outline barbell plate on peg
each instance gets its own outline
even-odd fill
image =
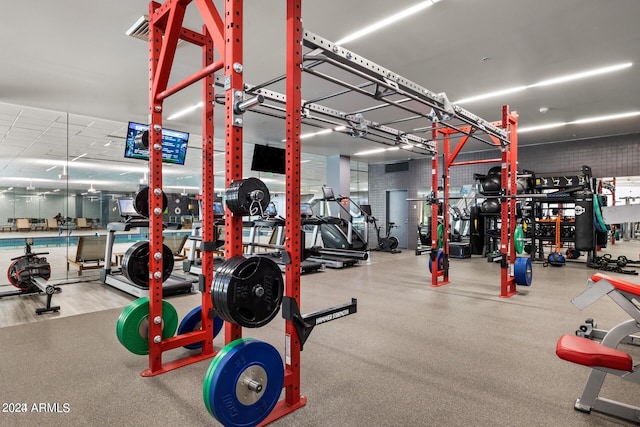
[[[117,337],[120,343],[128,350],[135,354],[141,355],[145,355],[149,353],[149,343],[148,339],[149,321],[149,297],[144,297],[136,300],[129,304],[123,311],[117,320],[116,329]],[[162,300],[162,338],[167,339],[175,334],[178,323],[178,316],[174,307],[169,302]]]
[[[149,187],[145,186],[138,191],[135,196],[133,202],[133,206],[135,211],[140,215],[146,218],[150,218],[149,199]],[[162,196],[162,210],[163,212],[167,209],[168,205],[168,199],[165,193],[163,191]]]
[[[438,271],[442,271],[444,267],[443,258],[444,254],[442,250],[438,250],[437,255],[437,267]],[[428,259],[428,263],[429,271],[432,272],[432,264],[430,256]]]
[[[150,245],[148,241],[140,241],[133,244],[125,253],[122,260],[122,272],[127,279],[139,287],[148,288],[149,284],[149,257]],[[163,244],[162,278],[163,282],[169,278],[174,268],[174,257],[172,251],[168,246]]]
[[[225,192],[225,198],[227,207],[235,214],[244,216],[253,215],[261,215],[265,212],[270,201],[270,194],[268,188],[260,179],[251,177],[249,178],[232,182]]]
[[[281,271],[276,263],[269,258],[256,256],[248,258],[237,256],[226,261],[216,269],[212,289],[212,302],[217,315],[224,320],[249,328],[255,328],[263,326],[270,322],[279,311],[284,293],[284,281]]]
[[[250,426],[257,425],[269,415],[279,400],[284,380],[284,366],[279,352],[270,344],[250,338],[242,338],[232,342],[223,348],[215,357],[206,373],[203,388],[203,398],[209,413],[225,426]]]
[[[515,228],[514,235],[514,244],[515,250],[517,254],[522,254],[524,250],[524,233],[522,225],[518,224]]]
[[[191,310],[182,320],[179,325],[177,334],[180,335],[199,330],[202,328],[202,310],[200,306]],[[222,328],[224,323],[222,319],[215,315],[214,320],[213,338],[215,338]],[[197,349],[202,347],[202,342],[199,342],[183,346],[188,349]]]
[[[515,259],[514,268],[514,278],[517,285],[524,286],[530,286],[532,282],[532,264],[530,258],[526,257],[519,257]]]

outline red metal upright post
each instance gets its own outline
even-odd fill
[[[517,118],[513,115],[509,113],[509,107],[505,104],[502,108],[502,121],[501,125],[507,132],[509,143],[502,145],[501,186],[505,194],[505,199],[501,206],[501,233],[500,250],[505,260],[501,265],[501,288],[500,297],[507,298],[517,294],[515,279],[512,270],[516,255],[513,239],[516,225],[516,201],[515,196],[517,192],[516,177],[517,179]]]
[[[226,161],[225,188],[229,188],[232,182],[243,179],[242,163],[243,159],[243,122],[241,116],[234,124],[234,106],[237,99],[236,94],[240,96],[244,93],[243,80],[243,0],[225,0],[225,10],[224,39],[226,43],[224,50],[225,102],[225,137]],[[242,215],[232,215],[232,212],[225,206],[225,258],[229,261],[233,256],[242,256]],[[225,344],[242,337],[242,328],[238,325],[231,322],[225,322]]]
[[[301,127],[302,41],[303,31],[301,17],[301,0],[287,0],[286,49],[286,166],[286,235],[285,249],[291,256],[291,263],[286,266],[285,275],[286,295],[294,299],[299,308],[301,303],[300,290],[301,252],[302,236],[300,206],[300,193]],[[306,404],[306,398],[300,394],[300,375],[301,365],[300,360],[301,340],[292,320],[285,320],[285,376],[284,380],[285,398],[277,403],[276,407],[262,424],[268,424],[298,409]]]
[[[165,98],[199,80],[204,78],[203,147],[204,156],[203,163],[203,189],[209,192],[209,213],[211,220],[203,228],[205,240],[213,240],[212,226],[213,162],[213,73],[222,67],[222,61],[213,62],[213,38],[222,40],[221,34],[213,34],[220,31],[219,18],[211,17],[204,22],[213,23],[205,35],[184,29],[182,25],[188,0],[169,0],[163,4],[149,2],[149,88],[150,121],[149,136],[149,204],[150,208],[149,229],[150,238],[149,273],[149,368],[141,373],[142,376],[152,376],[215,356],[212,340],[213,322],[207,315],[212,307],[209,295],[213,272],[207,272],[205,255],[205,291],[202,295],[202,305],[203,321],[201,330],[162,340],[162,264],[163,244],[162,240],[163,226],[162,132],[163,102]],[[203,47],[203,69],[167,89],[170,74],[179,37]],[[162,352],[197,342],[204,342],[201,353],[163,364]],[[213,14],[216,8],[212,7],[205,11]],[[208,268],[212,268],[212,257]]]

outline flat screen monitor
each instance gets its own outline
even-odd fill
[[[214,209],[214,217],[219,217],[224,216],[224,208],[221,201],[214,201],[213,205]]]
[[[162,161],[166,163],[184,165],[189,137],[189,133],[162,128]],[[148,125],[129,121],[126,140],[124,157],[145,160],[149,160],[149,152],[142,143],[144,133],[148,131]]]
[[[327,200],[331,201],[335,200],[335,196],[332,188],[330,187],[323,186],[322,188],[324,201],[325,200]]]
[[[121,216],[126,218],[131,217],[136,217],[140,216],[134,207],[133,200],[132,198],[127,198],[125,199],[118,199],[118,206]]]
[[[301,203],[300,206],[301,217],[308,217],[313,216],[313,212],[310,204],[308,203]]]
[[[281,174],[285,174],[286,170],[286,152],[284,149],[280,148],[256,144],[254,148],[251,167],[251,170],[256,171],[276,173]]]

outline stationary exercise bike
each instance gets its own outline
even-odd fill
[[[381,237],[381,227],[377,225],[377,221],[375,217],[371,216],[369,220],[373,225],[376,231],[377,238],[378,242],[378,246],[376,250],[393,253],[399,253],[402,251],[397,249],[399,242],[396,237],[391,235],[391,228],[397,227],[394,222],[388,222],[386,226],[385,235]]]

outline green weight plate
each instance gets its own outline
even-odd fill
[[[444,246],[444,226],[443,224],[439,224],[437,228],[437,242],[438,248],[443,248]]]
[[[148,332],[149,310],[149,299],[146,297],[137,299],[124,309],[118,319],[116,327],[116,331],[119,342],[127,349],[135,354],[144,355],[149,353]],[[174,335],[178,325],[178,315],[174,307],[168,301],[162,301],[163,322],[162,333],[162,338],[165,339]]]
[[[211,406],[209,397],[211,392],[212,379],[220,362],[230,350],[243,343],[246,339],[241,338],[233,341],[222,348],[216,355],[212,361],[205,375],[203,386],[203,398],[206,407],[209,413],[214,417],[216,417]]]
[[[522,254],[524,249],[524,233],[522,225],[518,225],[515,229],[514,236],[514,242],[515,250],[517,254]]]

